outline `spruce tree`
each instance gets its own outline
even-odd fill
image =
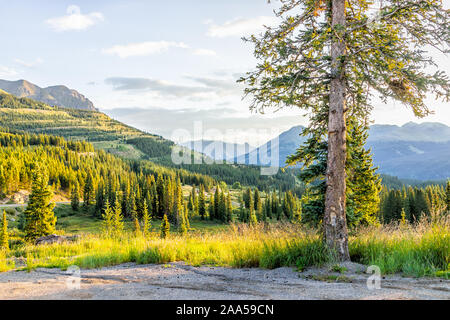
[[[24,213],[25,217],[25,224],[24,228],[25,234],[25,239],[28,241],[33,241],[40,237],[55,233],[56,218],[53,211],[55,204],[51,202],[53,195],[51,188],[48,184],[48,176],[46,171],[41,167],[39,167],[34,171],[32,189],[27,207]]]
[[[79,199],[79,185],[77,181],[72,185],[71,192],[71,206],[74,211],[78,211],[80,202]]]
[[[230,193],[227,194],[226,203],[226,222],[232,222],[233,218],[232,217],[233,210],[232,205]]]
[[[94,186],[93,177],[91,173],[92,172],[89,172],[86,180],[85,183],[83,191],[83,208],[86,212],[90,209],[93,204],[94,198]]]
[[[308,129],[303,131],[306,136],[317,130],[326,130],[324,140],[327,144],[326,181],[326,192],[323,219],[323,229],[326,245],[337,252],[339,260],[350,260],[348,249],[348,233],[346,219],[346,145],[347,119],[351,114],[362,120],[368,119],[372,108],[372,93],[378,93],[384,101],[392,98],[408,106],[416,116],[423,117],[431,113],[425,102],[428,92],[443,100],[450,99],[450,90],[446,73],[427,68],[435,62],[427,56],[426,51],[431,46],[443,52],[448,52],[449,37],[448,28],[449,11],[444,8],[442,0],[413,1],[385,0],[378,2],[363,0],[357,1],[335,0],[322,1],[300,0],[281,0],[280,9],[274,12],[281,23],[276,27],[269,27],[259,36],[253,36],[247,39],[255,45],[254,55],[259,60],[256,69],[240,80],[248,85],[245,92],[253,97],[252,109],[263,112],[267,108],[299,107],[307,112],[310,118]]]
[[[144,201],[142,211],[143,209],[142,220],[142,232],[144,237],[148,237],[149,235],[151,225],[150,224],[150,215],[148,210],[148,206],[146,201]]]
[[[167,215],[164,215],[163,218],[160,229],[160,237],[163,239],[167,238],[170,232],[170,224],[168,220]]]
[[[114,213],[109,203],[109,199],[108,198],[105,200],[105,204],[103,210],[102,219],[103,217],[102,228],[103,234],[107,237],[112,237],[114,233]]]
[[[347,143],[348,143],[347,172],[346,208],[347,224],[351,227],[361,224],[369,225],[376,223],[380,201],[379,194],[381,190],[381,180],[379,176],[376,172],[377,168],[373,166],[371,154],[371,150],[366,150],[364,146],[368,137],[368,125],[355,123],[357,121],[352,121],[349,127]]]
[[[114,212],[113,223],[114,227],[113,234],[116,238],[123,234],[124,226],[122,211],[121,204],[118,194],[117,193],[113,211]]]
[[[256,216],[259,222],[263,220],[263,213],[262,202],[260,194],[258,188],[255,188],[254,195],[254,208]]]
[[[213,194],[211,194],[208,207],[208,212],[210,220],[212,220],[214,219],[215,211],[215,198]]]
[[[213,217],[211,217],[211,220],[216,219],[220,219],[219,207],[220,201],[221,203],[220,193],[220,189],[218,185],[217,184],[214,195],[214,200],[213,205],[214,203]]]
[[[206,211],[206,202],[204,185],[202,184],[200,185],[199,196],[199,209],[198,209],[201,220],[204,220],[207,212]]]
[[[9,248],[9,240],[8,227],[8,223],[6,215],[6,213],[3,209],[2,216],[2,223],[0,233],[0,249],[3,249],[8,250]]]

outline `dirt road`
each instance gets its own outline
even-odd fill
[[[394,276],[381,280],[381,289],[368,290],[367,285],[368,274],[348,272],[340,277],[341,282],[335,282],[331,272],[322,268],[299,273],[290,268],[281,268],[273,270],[253,269],[238,269],[211,267],[192,267],[178,262],[165,265],[141,265],[127,264],[108,268],[80,271],[81,278],[76,277],[76,272],[72,276],[58,269],[38,269],[32,272],[8,272],[0,274],[0,299],[190,299],[238,299],[242,300],[263,299],[443,299],[450,300],[450,281],[436,278],[411,279]]]

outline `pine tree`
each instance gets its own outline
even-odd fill
[[[71,206],[74,211],[78,211],[80,202],[79,199],[79,185],[77,181],[72,185],[71,192]]]
[[[139,220],[138,208],[136,202],[136,197],[134,192],[133,192],[131,193],[130,194],[130,198],[128,202],[128,211],[130,215],[130,217],[134,220]],[[143,202],[145,203],[145,199]],[[143,209],[144,208],[140,209],[143,210]]]
[[[188,215],[187,203],[185,201],[184,206],[184,219],[187,231],[188,230],[190,229],[189,213]]]
[[[260,195],[258,188],[255,188],[254,195],[254,208],[256,216],[258,221],[262,221],[263,219],[263,212],[262,203]]]
[[[148,206],[146,201],[144,201],[143,204],[142,224],[142,230],[144,237],[148,237],[151,225],[150,224],[150,214],[149,216]]]
[[[381,180],[379,176],[376,172],[377,168],[373,166],[371,154],[371,150],[366,150],[364,147],[368,137],[368,126],[351,121],[347,140],[348,148],[347,168],[346,213],[347,223],[349,227],[356,226],[360,224],[370,225],[376,223],[380,200],[379,194],[381,190]]]
[[[443,52],[447,51],[449,42],[448,25],[448,13],[441,0],[417,1],[399,1],[389,0],[377,2],[364,0],[358,1],[334,0],[325,1],[295,0],[281,0],[281,7],[275,13],[280,22],[279,27],[269,27],[259,37],[253,36],[246,40],[255,44],[254,56],[259,60],[256,69],[240,80],[248,85],[244,92],[253,96],[252,110],[263,111],[267,108],[299,107],[307,111],[310,119],[308,128],[304,132],[305,136],[325,128],[325,139],[327,143],[325,204],[323,218],[323,229],[326,245],[337,252],[340,261],[350,260],[348,249],[348,233],[346,219],[346,144],[347,120],[350,114],[363,121],[369,118],[373,92],[379,93],[384,101],[391,98],[406,104],[416,116],[422,117],[431,113],[424,102],[428,92],[447,101],[450,96],[449,81],[444,71],[429,72],[428,65],[434,62],[426,54],[427,47],[432,46]],[[373,18],[374,10],[378,14]]]
[[[183,199],[181,183],[179,179],[177,179],[177,181],[175,185],[174,195],[173,214],[172,213],[173,218],[171,219],[174,224],[177,228],[179,228],[183,222],[184,216],[184,203]]]
[[[232,217],[233,210],[232,205],[230,193],[227,194],[226,203],[226,222],[232,222],[233,218]]]
[[[211,217],[211,220],[216,219],[220,219],[219,207],[220,201],[220,189],[218,185],[217,184],[214,196],[214,200],[213,205],[214,203],[213,217]]]
[[[2,222],[0,234],[0,249],[4,249],[8,250],[9,248],[9,240],[8,227],[8,223],[6,215],[6,213],[3,209],[2,216]]]
[[[160,232],[160,237],[163,239],[167,238],[170,232],[170,224],[167,218],[167,215],[164,215],[161,225]]]
[[[206,205],[205,190],[203,184],[200,185],[199,196],[199,214],[202,220],[204,220],[206,215]]]
[[[25,234],[25,239],[28,241],[33,241],[40,237],[55,233],[56,218],[53,211],[55,204],[50,202],[54,195],[48,183],[48,177],[47,172],[40,167],[38,167],[33,174],[33,180],[32,189],[27,207],[24,213],[25,217],[25,224],[24,228]]]
[[[92,172],[89,172],[86,180],[85,183],[83,191],[83,210],[88,211],[92,205],[94,200],[94,190],[93,177],[91,173]]]
[[[113,211],[114,212],[113,223],[114,227],[113,234],[115,237],[119,237],[123,232],[124,228],[124,224],[123,220],[121,204],[118,195],[116,195],[116,198]]]
[[[103,234],[107,237],[112,237],[114,233],[114,213],[109,203],[109,199],[105,199],[105,205],[104,205],[102,218],[103,218],[102,228]]]
[[[209,201],[208,209],[208,213],[210,218],[210,220],[212,220],[214,219],[215,211],[215,198],[213,194],[211,194]]]

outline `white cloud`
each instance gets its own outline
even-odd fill
[[[195,49],[193,52],[194,55],[205,56],[215,56],[217,55],[215,51],[208,49]]]
[[[173,84],[166,81],[144,78],[118,77],[113,77],[105,79],[105,83],[113,86],[114,91],[127,91],[130,93],[135,93],[140,94],[144,91],[156,93],[160,96],[165,97],[187,98],[193,101],[201,101],[215,97],[219,97],[234,96],[241,97],[243,93],[242,86],[233,79],[221,79],[195,76],[197,77],[187,76],[184,77],[196,83],[196,85]]]
[[[35,66],[43,63],[43,60],[40,58],[38,58],[34,61],[30,62],[19,59],[14,59],[15,62],[20,65],[29,68],[31,68],[35,67]]]
[[[121,58],[125,58],[133,56],[144,56],[154,54],[158,54],[167,51],[170,47],[184,48],[188,48],[188,46],[181,42],[174,42],[162,41],[154,42],[148,41],[150,42],[132,43],[125,45],[116,45],[110,48],[102,50],[106,54],[117,55]]]
[[[82,14],[79,6],[72,5],[67,8],[67,15],[46,20],[47,24],[56,31],[61,32],[65,31],[78,30],[76,31],[84,30],[104,20],[103,14],[99,12],[94,12],[87,14]]]
[[[277,24],[278,20],[276,17],[264,16],[254,18],[246,19],[241,18],[235,19],[231,21],[226,22],[222,25],[218,25],[210,23],[210,26],[207,33],[208,36],[217,38],[221,38],[233,36],[243,36],[252,34],[260,32],[264,30],[264,26],[273,26]]]
[[[3,66],[0,66],[0,77],[8,77],[17,75],[18,73],[17,71],[11,68]]]

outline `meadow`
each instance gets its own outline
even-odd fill
[[[61,205],[55,210],[59,218],[58,233],[79,234],[80,238],[76,242],[37,246],[18,242],[7,252],[0,252],[0,271],[15,270],[31,270],[38,267],[65,269],[73,264],[83,268],[96,268],[130,262],[141,264],[161,264],[178,261],[197,266],[201,265],[224,266],[237,268],[254,267],[271,269],[284,266],[297,268],[300,272],[309,267],[335,263],[334,255],[324,247],[319,231],[301,225],[284,222],[258,223],[258,225],[238,224],[225,225],[210,221],[192,220],[191,229],[184,237],[173,231],[167,239],[159,238],[159,221],[152,221],[152,231],[147,238],[133,233],[131,222],[127,222],[124,234],[118,238],[104,238],[101,233],[101,220],[96,220],[82,214],[71,214],[68,206]],[[414,225],[397,223],[360,228],[352,231],[349,241],[350,256],[353,262],[379,266],[383,274],[401,273],[406,276],[441,276],[448,279],[450,274],[450,220],[448,215],[432,219],[423,219]]]

